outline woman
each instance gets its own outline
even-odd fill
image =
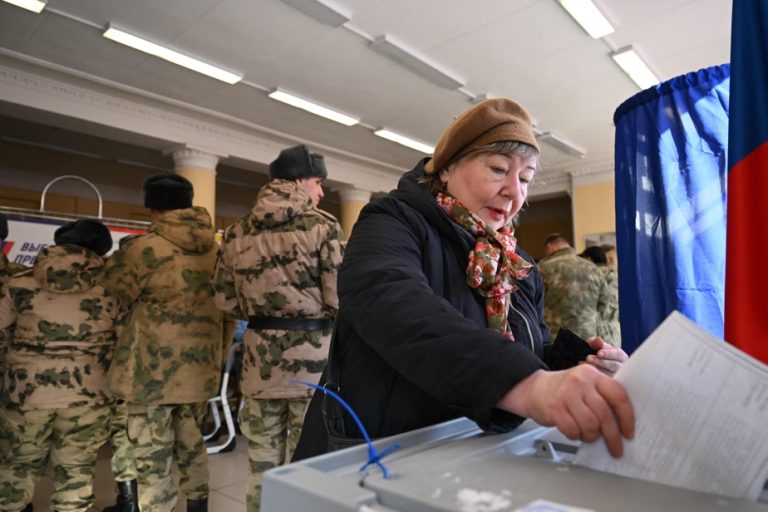
[[[384,437],[463,416],[473,419],[483,430],[508,431],[528,417],[544,425],[554,425],[569,438],[592,442],[602,435],[614,457],[622,454],[621,438],[633,436],[634,416],[628,398],[620,384],[603,373],[615,373],[627,355],[604,344],[600,337],[589,340],[598,355],[588,357],[588,363],[563,371],[548,371],[549,332],[543,320],[543,285],[532,259],[514,243],[512,222],[524,203],[538,166],[538,147],[528,113],[514,101],[502,98],[483,101],[456,118],[441,136],[432,159],[424,159],[400,180],[397,190],[365,207],[350,238],[339,275],[340,308],[337,329],[323,382],[340,389],[340,394],[354,408],[372,437]],[[353,421],[316,394],[307,414],[295,460],[325,452],[361,437]]]

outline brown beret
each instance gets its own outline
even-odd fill
[[[425,165],[425,175],[433,174],[459,158],[470,152],[473,148],[497,142],[512,141],[525,143],[539,149],[532,127],[532,119],[523,107],[510,99],[502,98],[495,98],[482,101],[455,118],[441,136],[435,149],[433,158]]]

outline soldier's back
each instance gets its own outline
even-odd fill
[[[115,362],[109,373],[110,388],[120,397],[132,403],[153,404],[191,403],[205,400],[217,392],[220,371],[222,336],[222,315],[213,302],[213,289],[210,283],[216,256],[216,250],[210,218],[203,208],[193,208],[168,211],[150,227],[150,233],[130,240],[111,258],[105,278],[109,289],[114,290],[128,308],[115,353]]]
[[[559,327],[566,327],[585,339],[597,334],[598,303],[604,288],[604,276],[598,267],[586,259],[579,257],[573,249],[559,251],[538,264],[545,287],[545,320],[551,331],[554,340]]]

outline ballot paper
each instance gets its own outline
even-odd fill
[[[612,458],[602,440],[581,446],[573,463],[597,470],[734,498],[757,500],[768,477],[768,367],[725,342],[710,335],[680,313],[674,311],[641,345],[615,377],[627,390],[636,415],[636,434],[634,439],[624,443],[624,456],[619,459]]]

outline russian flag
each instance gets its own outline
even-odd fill
[[[732,5],[731,64],[729,131],[726,264],[725,289],[725,339],[763,362],[768,362],[768,0],[735,0]]]

